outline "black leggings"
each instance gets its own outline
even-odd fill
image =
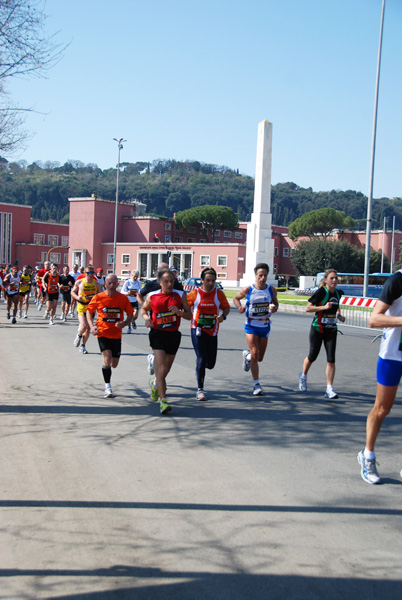
[[[337,329],[328,330],[328,331],[324,329],[324,333],[321,333],[311,326],[309,337],[310,347],[309,351],[308,358],[310,362],[314,362],[318,356],[321,348],[322,342],[324,342],[324,346],[326,351],[328,363],[335,363],[335,357],[337,334]]]
[[[197,384],[199,389],[204,389],[205,369],[213,369],[216,363],[217,351],[217,336],[212,336],[204,332],[201,332],[201,336],[196,336],[196,328],[191,328],[191,336],[193,345],[196,355],[196,366]]]

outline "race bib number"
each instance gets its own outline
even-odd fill
[[[256,302],[251,305],[250,316],[252,318],[261,319],[265,319],[267,320],[270,314],[269,307],[269,303],[267,302]]]
[[[102,317],[103,322],[108,323],[115,323],[120,321],[121,320],[121,316],[120,309],[111,307],[112,308],[103,308],[102,312],[103,314],[103,319]]]
[[[137,290],[130,290],[130,295],[133,296],[137,296]]]
[[[174,313],[168,312],[162,312],[156,314],[156,323],[157,329],[166,329],[174,327],[176,323],[176,316]]]
[[[333,327],[335,326],[337,321],[336,316],[335,314],[335,316],[329,315],[331,316],[326,316],[322,318],[321,323],[324,327]]]
[[[200,314],[198,320],[198,326],[204,329],[213,329],[216,323],[216,318],[214,315],[206,314]]]

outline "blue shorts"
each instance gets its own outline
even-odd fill
[[[379,357],[377,364],[377,383],[378,383],[384,386],[391,387],[399,385],[402,375],[402,361],[390,360]]]
[[[251,334],[264,338],[268,338],[270,332],[271,324],[269,323],[267,327],[256,327],[246,323],[245,326],[245,333],[247,334]]]

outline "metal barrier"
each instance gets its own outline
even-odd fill
[[[340,301],[341,309],[341,313],[346,319],[345,323],[338,322],[338,326],[345,326],[363,328],[369,328],[369,321],[372,311],[376,304],[377,298],[354,297],[342,296]]]

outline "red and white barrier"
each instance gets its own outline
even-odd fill
[[[342,296],[340,304],[342,305],[354,307],[370,308],[374,308],[377,302],[377,298],[373,298],[357,297]]]

